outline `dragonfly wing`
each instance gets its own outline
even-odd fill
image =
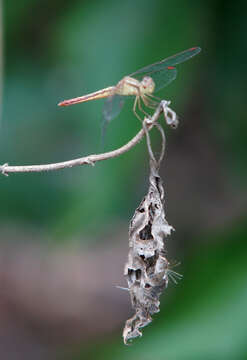
[[[103,116],[102,121],[101,140],[101,144],[103,145],[106,132],[109,122],[118,116],[122,109],[125,99],[126,96],[117,95],[117,94],[107,98],[104,103],[102,114]]]
[[[118,116],[118,115],[121,111],[123,104],[124,104],[125,96],[118,95],[114,95],[107,98],[104,103],[103,110],[103,120],[108,123],[113,119]]]
[[[137,75],[148,75],[148,73],[156,71],[159,71],[166,68],[170,66],[174,66],[181,63],[186,61],[197,54],[202,50],[198,47],[194,47],[167,58],[163,60],[147,66],[138,70],[135,72],[129,75],[130,76],[134,77]]]
[[[154,92],[157,92],[170,83],[176,78],[177,74],[177,69],[174,67],[169,67],[158,71],[156,71],[148,74],[148,76],[152,77],[153,81],[154,79],[155,87]]]

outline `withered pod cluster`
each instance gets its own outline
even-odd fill
[[[169,263],[166,257],[166,237],[171,234],[171,230],[175,230],[166,221],[164,209],[164,191],[161,179],[158,172],[159,165],[151,159],[150,162],[150,176],[149,178],[150,184],[148,192],[136,210],[130,223],[129,234],[129,249],[128,260],[126,264],[124,273],[127,279],[131,301],[135,314],[131,318],[127,320],[123,332],[124,343],[127,344],[128,340],[142,335],[140,329],[151,322],[153,314],[159,312],[159,307],[160,303],[159,298],[163,290],[167,287],[170,273],[177,274],[169,269]]]

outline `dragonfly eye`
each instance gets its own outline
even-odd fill
[[[154,83],[151,77],[147,76],[145,76],[142,81],[142,85],[144,89],[149,89],[147,90],[153,91],[154,87]]]

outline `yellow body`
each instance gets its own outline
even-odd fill
[[[152,94],[154,90],[155,86],[153,81],[152,78],[148,77],[144,77],[141,82],[138,80],[134,78],[126,76],[120,81],[119,82],[116,87],[116,93],[120,95],[124,95],[128,96],[132,95],[137,96],[141,96],[145,94]]]
[[[132,77],[126,76],[115,86],[108,87],[98,91],[79,97],[63,101],[58,104],[60,106],[66,106],[97,99],[104,98],[111,96],[115,94],[121,95],[142,97],[145,95],[149,95],[153,93],[155,88],[155,84],[151,77],[146,76],[140,81]]]

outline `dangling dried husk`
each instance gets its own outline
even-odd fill
[[[164,205],[164,190],[162,185],[162,181],[158,173],[159,164],[151,158],[150,163],[150,184],[148,192],[135,212],[130,224],[129,233],[129,250],[128,261],[125,266],[124,274],[127,279],[131,301],[135,314],[126,322],[123,335],[125,345],[129,340],[142,335],[140,329],[152,321],[152,314],[159,312],[160,303],[159,298],[162,292],[168,286],[169,263],[166,257],[166,237],[172,233],[173,227],[169,225],[165,218]]]

